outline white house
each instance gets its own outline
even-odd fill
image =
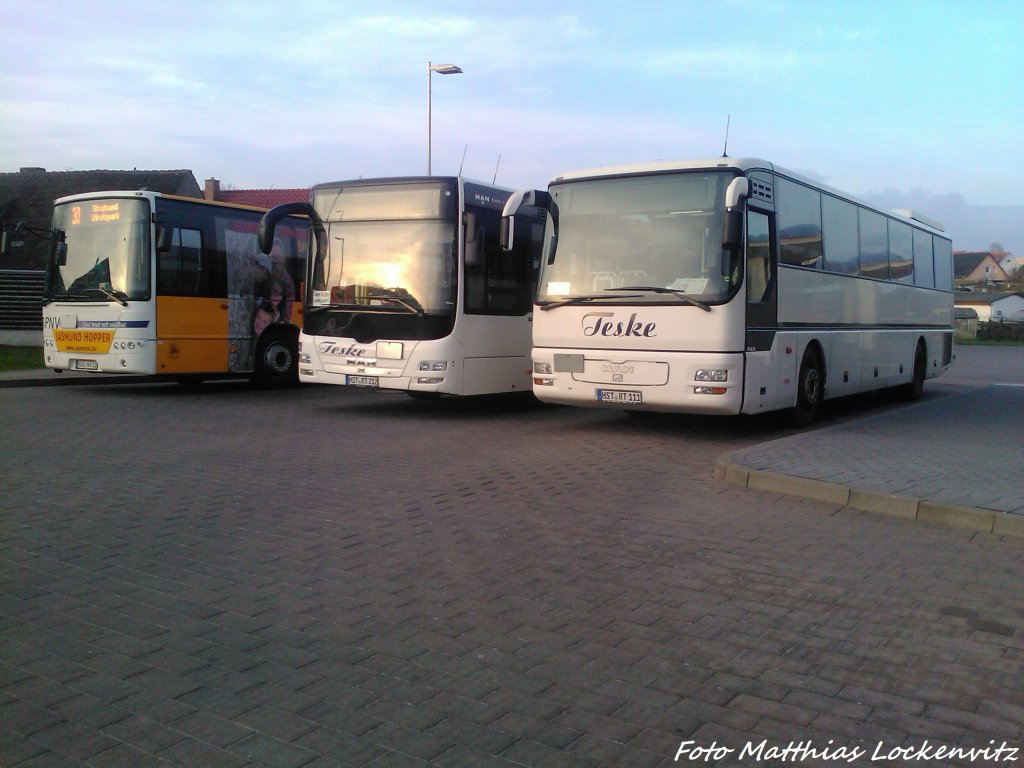
[[[993,322],[1024,322],[1024,292],[1004,295],[990,303],[990,311],[989,320]]]
[[[1005,271],[1008,276],[1012,277],[1017,270],[1024,266],[1024,257],[1020,256],[1015,256],[1009,253],[1003,253],[998,260],[999,266]]]
[[[978,322],[985,323],[997,318],[993,316],[992,304],[1015,295],[1010,293],[1002,292],[967,292],[957,291],[954,296],[954,307],[975,309]]]

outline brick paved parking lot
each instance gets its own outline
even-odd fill
[[[736,487],[711,479],[715,456],[790,433],[772,419],[629,418],[616,412],[542,407],[511,399],[417,403],[400,395],[311,387],[277,393],[218,383],[193,391],[161,384],[6,389],[0,392],[2,547],[0,625],[0,763],[4,766],[655,766],[687,764],[714,747],[702,764],[899,765],[900,746],[917,751],[913,765],[968,765],[966,757],[936,759],[935,746],[989,748],[987,764],[1013,765],[1010,749],[1024,750],[1024,548],[1020,540],[924,525]],[[783,752],[792,741],[807,745],[799,760]]]

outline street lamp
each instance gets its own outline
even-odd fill
[[[427,76],[427,100],[428,104],[427,125],[427,175],[431,176],[431,74],[436,73],[444,75],[461,74],[463,71],[457,66],[450,64],[433,64],[428,61]]]

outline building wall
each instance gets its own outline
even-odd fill
[[[1020,322],[1024,321],[1024,297],[1017,295],[1011,295],[998,300],[994,302],[990,305],[990,314],[988,319],[991,321],[1014,322]]]

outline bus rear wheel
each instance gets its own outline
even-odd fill
[[[254,381],[260,388],[275,389],[293,386],[298,383],[298,359],[297,342],[293,335],[285,331],[273,331],[269,329],[263,333],[258,342],[255,362]]]
[[[902,394],[905,399],[911,401],[919,400],[923,394],[924,381],[926,376],[927,356],[925,346],[923,341],[919,341],[915,352],[913,376],[910,382],[903,386],[902,390]]]
[[[796,404],[793,409],[792,416],[794,424],[799,427],[805,427],[814,422],[817,417],[824,394],[824,370],[820,356],[814,347],[810,347],[805,351],[798,375]]]

